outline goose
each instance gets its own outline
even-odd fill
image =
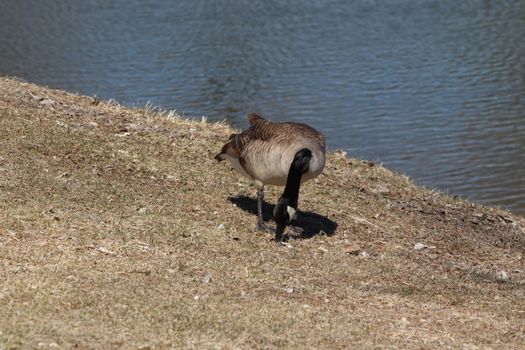
[[[230,135],[229,140],[215,157],[217,161],[227,160],[236,171],[246,177],[253,180],[257,193],[257,205],[258,215],[256,229],[264,231],[275,232],[275,240],[282,243],[284,230],[296,217],[299,193],[301,183],[317,177],[323,170],[325,163],[325,138],[323,134],[306,124],[293,122],[273,122],[265,119],[256,113],[249,113],[247,117],[250,127],[240,133]],[[278,201],[273,212],[273,218],[276,223],[275,231],[265,223],[262,216],[262,207],[265,185],[285,186],[284,192]]]

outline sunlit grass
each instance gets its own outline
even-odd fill
[[[522,347],[525,343],[523,316],[525,292],[523,253],[525,246],[525,224],[522,218],[497,209],[480,206],[414,185],[409,179],[370,162],[347,158],[340,152],[330,153],[325,173],[300,189],[300,220],[309,238],[292,236],[287,247],[275,244],[269,235],[255,231],[255,191],[249,182],[212,159],[232,131],[226,124],[180,118],[175,111],[163,111],[149,104],[144,108],[125,108],[117,103],[55,91],[9,79],[0,79],[0,288],[0,349],[31,348],[370,348]],[[269,187],[266,200],[274,204],[282,189]],[[426,249],[413,249],[417,242],[426,244]]]

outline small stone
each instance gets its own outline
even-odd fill
[[[104,247],[99,247],[98,250],[103,253],[109,255],[115,255],[118,254]]]
[[[57,179],[67,177],[71,176],[70,175],[70,173],[69,172],[65,172],[63,173],[62,173],[56,177]]]
[[[389,188],[386,186],[381,184],[377,186],[372,191],[373,193],[380,194],[385,194],[390,192]]]
[[[292,249],[293,247],[290,243],[286,242],[280,242],[280,245],[287,247],[288,249]]]
[[[49,99],[42,99],[41,101],[40,99],[40,104],[46,106],[52,105],[54,102],[53,100]]]
[[[224,229],[225,228],[224,224],[220,224],[220,226],[219,224],[217,228],[220,230]]]
[[[356,255],[358,255],[361,249],[359,245],[355,244],[351,244],[344,249],[347,254]]]
[[[334,152],[335,154],[340,156],[344,158],[347,156],[347,152],[343,150],[339,149]]]
[[[410,325],[410,321],[407,320],[406,317],[402,317],[398,322],[401,327],[405,328],[409,326]]]
[[[210,272],[208,273],[203,277],[202,282],[206,284],[207,284],[211,281],[213,274],[214,273]]]
[[[428,245],[427,245],[423,243],[419,242],[415,244],[414,247],[415,250],[423,250],[428,248]]]
[[[509,216],[500,215],[498,216],[500,220],[506,223],[512,223],[515,221]]]
[[[505,282],[509,281],[510,277],[509,276],[505,271],[501,270],[501,271],[496,272],[496,280],[499,282]]]

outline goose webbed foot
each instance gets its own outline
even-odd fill
[[[270,226],[263,221],[258,221],[256,226],[256,230],[263,232],[270,233],[275,233],[275,229]]]
[[[289,227],[292,233],[293,233],[300,236],[300,235],[304,234],[304,228],[299,226],[290,225]]]

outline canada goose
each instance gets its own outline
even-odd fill
[[[254,181],[257,192],[257,202],[258,214],[257,229],[267,231],[273,231],[262,219],[262,206],[264,195],[264,186],[268,184],[286,187],[273,212],[273,218],[276,223],[275,240],[281,242],[284,230],[296,216],[300,186],[302,182],[315,178],[322,172],[325,164],[325,138],[321,133],[306,124],[290,122],[279,123],[268,121],[255,113],[249,113],[247,117],[250,127],[246,130],[238,134],[232,134],[215,159],[219,161],[228,160],[236,171]]]

